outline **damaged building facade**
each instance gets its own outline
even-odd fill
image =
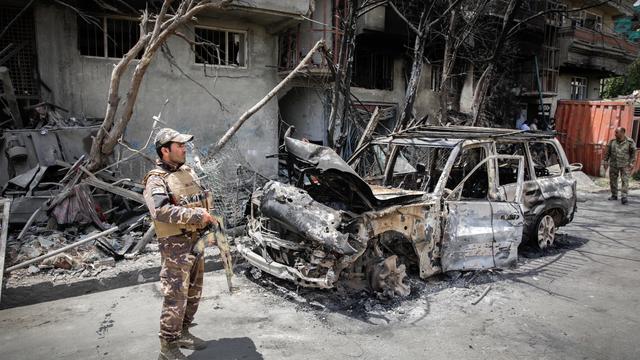
[[[571,12],[563,13],[553,13],[545,17],[544,21],[526,35],[536,38],[537,50],[520,64],[519,73],[519,82],[515,92],[519,95],[521,106],[528,118],[545,116],[553,118],[557,107],[558,100],[594,100],[601,99],[602,79],[624,75],[628,66],[635,61],[640,53],[640,46],[637,42],[636,32],[627,32],[631,27],[631,20],[637,17],[637,11],[634,7],[635,1],[609,1],[581,10],[571,11],[588,6],[583,1],[547,1],[545,8]]]
[[[144,144],[156,115],[162,110],[162,122],[179,130],[196,134],[195,144],[202,149],[214,143],[237,118],[266,94],[295,67],[318,40],[325,40],[335,62],[344,36],[344,22],[349,10],[349,0],[315,0],[293,1],[254,0],[241,2],[224,11],[211,11],[199,15],[196,24],[180,31],[190,41],[204,39],[218,45],[222,51],[218,53],[201,44],[192,45],[174,35],[154,60],[142,84],[133,119],[127,128],[124,139],[135,149]],[[20,47],[4,53],[1,66],[8,66],[20,107],[24,108],[44,100],[68,111],[67,116],[79,118],[100,118],[104,116],[110,77],[115,64],[136,40],[138,19],[130,9],[159,8],[161,1],[127,1],[130,7],[122,6],[122,2],[71,2],[37,1],[25,10],[23,1],[1,0],[3,28],[17,17],[0,40],[0,48],[19,43]],[[632,39],[616,33],[619,20],[634,16],[633,1],[614,1],[577,11],[580,1],[525,1],[513,21],[527,20],[517,35],[518,57],[515,61],[513,82],[505,92],[510,94],[508,106],[522,109],[526,117],[553,117],[557,99],[598,99],[600,79],[621,74],[638,55],[640,48]],[[412,60],[412,35],[403,19],[388,6],[377,6],[360,16],[357,21],[351,87],[353,114],[361,118],[360,125],[348,130],[355,140],[377,106],[382,111],[380,133],[392,128],[405,96]],[[265,157],[276,153],[284,131],[290,124],[296,127],[296,136],[327,146],[333,76],[327,60],[318,52],[307,69],[246,123],[235,138],[239,155],[257,171],[270,178],[277,173],[277,159]],[[430,40],[413,110],[416,119],[435,119],[439,111],[439,91],[442,79],[442,42]],[[449,86],[454,110],[470,113],[479,75],[474,62],[456,66],[455,85]],[[152,164],[148,161],[133,161],[122,165],[121,171],[133,179],[139,179]],[[421,11],[420,1],[394,1],[411,22],[417,22]],[[503,17],[506,1],[491,1],[486,20]],[[512,126],[511,112],[504,110],[495,124]],[[557,9],[534,19],[529,19],[534,13]],[[128,78],[135,66],[135,60],[124,77]]]
[[[313,1],[286,1],[260,0],[245,2],[226,11],[202,13],[195,26],[181,29],[182,33],[193,41],[198,37],[218,44],[223,51],[218,54],[198,45],[192,50],[189,43],[178,37],[171,37],[153,62],[142,84],[133,119],[127,129],[125,138],[133,148],[142,147],[151,130],[154,116],[162,110],[162,122],[183,132],[196,134],[195,145],[203,148],[215,142],[238,117],[274,87],[280,80],[276,71],[278,34],[272,31],[283,23],[299,22],[311,11]],[[104,118],[107,101],[106,96],[113,67],[137,40],[139,19],[137,15],[129,15],[131,9],[160,8],[162,1],[127,1],[130,7],[123,6],[121,2],[98,2],[74,1],[65,6],[56,1],[38,1],[21,13],[25,5],[23,1],[2,0],[0,4],[3,28],[16,16],[21,15],[3,36],[2,47],[17,41],[25,41],[23,48],[3,66],[8,66],[20,105],[27,106],[43,100],[64,107],[72,117]],[[277,162],[264,156],[277,152],[278,105],[271,101],[237,134],[238,151],[257,171],[268,176],[276,175]],[[123,172],[132,179],[141,179],[152,163],[135,161],[124,165]],[[123,77],[129,79],[136,65],[134,60]],[[155,156],[154,149],[148,148],[149,155]],[[218,98],[222,106],[211,95]]]

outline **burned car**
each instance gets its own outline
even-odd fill
[[[330,148],[285,137],[289,184],[272,181],[253,193],[249,208],[248,237],[237,244],[238,251],[250,264],[263,271],[306,287],[331,288],[339,281],[368,287],[385,295],[408,295],[410,290],[405,281],[408,269],[414,269],[422,279],[443,272],[509,267],[516,265],[518,249],[523,237],[543,248],[553,244],[557,227],[570,223],[576,210],[576,183],[563,150],[553,134],[531,134],[513,130],[460,127],[430,127],[375,139],[357,149],[347,163]]]

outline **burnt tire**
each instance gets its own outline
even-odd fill
[[[554,245],[557,228],[556,221],[552,212],[548,212],[541,215],[536,221],[535,226],[532,230],[530,236],[531,242],[536,245],[541,251]]]
[[[392,255],[374,265],[369,273],[370,285],[373,290],[379,293],[386,298],[392,298],[396,296],[405,297],[409,295],[411,291],[409,286],[405,282],[406,272],[406,268],[404,264],[398,265],[398,259],[397,255]]]

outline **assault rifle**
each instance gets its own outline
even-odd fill
[[[226,276],[229,292],[232,293],[232,284],[231,280],[233,276],[233,268],[230,247],[224,226],[224,220],[222,216],[218,215],[213,212],[213,198],[211,194],[207,189],[205,192],[206,206],[207,210],[216,221],[208,225],[202,238],[206,237],[208,245],[216,243],[220,252],[220,256],[222,261]]]

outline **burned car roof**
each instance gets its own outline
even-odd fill
[[[454,147],[463,140],[457,139],[453,140],[445,139],[435,139],[419,137],[415,138],[407,138],[385,137],[381,137],[375,139],[371,141],[372,144],[381,145],[387,145],[391,143],[400,145],[415,146],[421,146],[444,147]]]
[[[390,143],[423,146],[437,146],[450,147],[454,146],[463,140],[523,140],[548,139],[556,137],[557,133],[554,131],[527,131],[504,128],[492,128],[460,126],[424,126],[416,129],[395,134],[391,137],[387,136],[377,138],[371,141],[376,144],[386,144]]]

